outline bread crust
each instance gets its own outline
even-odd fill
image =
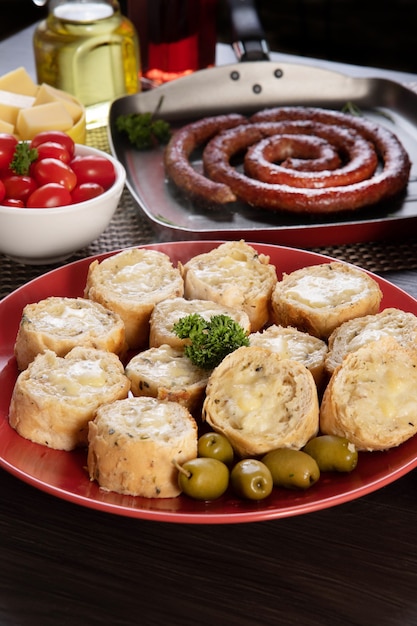
[[[242,457],[257,456],[279,447],[286,447],[300,449],[318,432],[318,417],[319,413],[317,389],[312,375],[306,367],[300,363],[289,359],[281,359],[279,355],[264,348],[256,347],[242,347],[227,356],[211,374],[206,391],[206,397],[203,407],[203,419],[215,430],[224,434],[229,440],[237,454]]]
[[[271,325],[262,332],[249,334],[249,341],[251,346],[263,347],[275,352],[282,358],[293,359],[303,364],[312,374],[318,388],[321,388],[324,383],[325,377],[325,371],[324,366],[328,348],[326,343],[322,340],[309,334],[292,327],[284,327],[276,325]]]
[[[417,318],[414,314],[395,308],[388,308],[374,315],[369,315],[345,322],[335,329],[329,337],[329,348],[325,363],[326,372],[331,375],[347,354],[370,342],[386,336],[393,336],[401,345],[413,347],[417,344]]]
[[[385,450],[399,445],[417,433],[417,401],[415,393],[417,386],[417,351],[401,346],[393,337],[387,336],[376,341],[368,343],[347,355],[341,364],[335,370],[324,393],[320,411],[320,429],[323,434],[331,434],[345,437],[355,445],[358,450],[372,451]]]
[[[377,282],[363,270],[349,264],[340,262],[329,262],[299,269],[289,274],[284,274],[282,280],[278,282],[272,294],[273,322],[285,326],[293,326],[305,332],[326,340],[336,327],[347,320],[378,312],[382,296],[381,290]]]
[[[96,479],[102,489],[130,495],[151,498],[169,498],[178,496],[181,491],[178,484],[178,471],[173,462],[182,463],[197,456],[197,424],[186,408],[177,403],[162,401],[148,397],[135,397],[113,403],[99,408],[93,421],[89,425],[88,470],[91,481]]]
[[[184,264],[179,265],[184,281],[184,294],[187,299],[198,299],[209,300],[230,307],[243,310],[249,316],[252,332],[258,331],[268,322],[270,315],[270,297],[277,280],[275,267],[269,263],[269,257],[258,253],[254,248],[242,241],[231,241],[220,245],[207,253],[197,255]]]
[[[147,349],[133,357],[126,365],[125,372],[131,383],[131,391],[136,396],[148,396],[179,403],[186,407],[192,413],[201,407],[210,372],[194,365],[182,350],[178,350],[166,344],[161,346]]]
[[[28,368],[19,374],[12,395],[9,412],[9,423],[22,437],[54,449],[69,450],[86,445],[88,424],[93,417],[97,408],[102,404],[126,397],[130,388],[130,382],[125,375],[123,366],[116,354],[91,348],[75,347],[64,357],[59,357],[50,350],[36,356]]]
[[[250,329],[250,323],[248,315],[243,311],[210,301],[197,299],[187,300],[184,298],[172,298],[156,304],[150,318],[150,330],[149,343],[150,347],[157,347],[161,345],[166,344],[176,349],[181,349],[191,341],[187,339],[182,339],[177,336],[173,330],[174,324],[181,318],[194,313],[201,315],[204,319],[208,320],[215,315],[227,315],[236,321],[249,335]]]
[[[105,259],[99,263],[96,259],[92,262],[89,268],[85,287],[84,296],[100,303],[104,306],[118,313],[124,322],[126,331],[126,340],[130,349],[137,349],[147,346],[149,339],[149,319],[155,304],[165,299],[182,296],[184,292],[183,280],[178,269],[173,267],[171,260],[165,253],[140,247],[126,250]]]
[[[75,346],[89,347],[106,350],[122,356],[126,349],[125,330],[124,323],[118,314],[91,300],[83,298],[50,297],[38,302],[29,304],[24,307],[16,339],[14,350],[19,370],[25,369],[36,355],[50,349],[59,356],[64,356]]]

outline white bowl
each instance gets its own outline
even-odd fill
[[[105,156],[113,163],[116,173],[115,183],[101,195],[84,202],[55,208],[15,208],[0,205],[0,251],[11,259],[26,264],[37,265],[57,262],[66,259],[73,253],[90,244],[102,234],[110,222],[117,208],[124,186],[126,175],[124,167],[113,157],[97,149],[77,144],[74,152],[78,155],[92,154]]]

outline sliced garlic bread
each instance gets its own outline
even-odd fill
[[[184,289],[183,281],[179,270],[173,267],[171,260],[166,254],[158,251],[141,248],[131,248],[123,251],[105,259],[99,263],[96,259],[91,263],[88,273],[84,295],[89,298],[118,313],[124,322],[126,331],[126,338],[129,348],[134,349],[143,347],[148,345],[149,337],[149,319],[155,304],[167,298],[182,296]]]
[[[318,430],[318,398],[317,389],[312,375],[306,367],[300,363],[289,359],[281,359],[279,355],[267,349],[258,347],[242,347],[227,356],[211,374],[206,391],[206,397],[203,407],[203,419],[215,430],[224,434],[229,440],[238,455],[244,457],[263,454],[278,447],[302,448],[310,438],[316,435]]]
[[[382,297],[382,293],[377,282],[363,270],[342,262],[330,262],[303,268],[283,276],[282,280],[277,283],[272,295],[273,320],[277,325],[292,326],[326,340],[336,327],[350,319],[378,312]]]
[[[215,315],[226,315],[233,319],[248,333],[250,332],[250,323],[248,315],[243,311],[229,307],[206,300],[187,300],[184,298],[171,298],[156,304],[152,312],[150,319],[150,330],[149,345],[152,347],[157,347],[166,343],[176,349],[182,349],[190,340],[180,338],[173,332],[173,326],[179,319],[195,313],[201,315],[204,319],[209,320]]]
[[[417,351],[402,346],[392,337],[387,336],[364,345],[346,356],[341,365],[336,368],[324,393],[320,413],[320,429],[323,434],[331,434],[345,437],[355,445],[358,450],[376,451],[396,447],[417,433]]]
[[[248,315],[253,333],[257,331],[268,322],[270,314],[270,297],[277,280],[275,267],[269,263],[269,257],[258,253],[254,248],[243,241],[232,241],[220,245],[212,251],[195,256],[186,263],[180,266],[184,280],[184,294],[187,299],[198,299],[209,300],[230,307],[242,310]]]
[[[131,383],[131,391],[136,396],[149,396],[158,398],[162,400],[176,401],[185,406],[192,412],[201,405],[209,376],[209,372],[194,365],[188,357],[184,355],[183,351],[175,349],[168,345],[163,345],[155,348],[150,348],[137,354],[126,365],[125,372]]]
[[[180,464],[197,456],[197,424],[186,408],[175,402],[168,402],[149,397],[133,397],[100,407],[94,419],[89,425],[88,468],[90,479],[97,481],[102,489],[130,495],[152,498],[167,498],[179,496],[178,473],[173,461]]]
[[[59,356],[64,356],[74,347],[78,346],[102,349],[122,355],[126,348],[124,323],[118,314],[104,307],[100,304],[84,298],[50,297],[35,303],[28,304],[24,307],[14,349],[18,367],[21,371],[26,368],[36,355],[47,350],[52,350]]]
[[[130,388],[130,382],[124,373],[123,365],[116,354],[91,348],[75,347],[64,357],[60,357],[50,350],[38,355],[18,377],[12,395],[9,413],[9,423],[22,437],[54,449],[70,450],[87,444],[88,421],[92,419],[97,408],[102,404],[126,397]]]

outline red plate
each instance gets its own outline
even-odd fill
[[[25,440],[8,425],[8,408],[17,373],[13,350],[17,330],[24,304],[53,295],[73,297],[82,295],[88,268],[92,258],[87,258],[47,273],[15,291],[0,302],[0,466],[20,479],[57,497],[91,508],[125,516],[169,522],[192,523],[226,523],[249,522],[293,516],[331,507],[363,496],[392,482],[417,467],[417,438],[414,437],[397,448],[385,452],[361,453],[357,468],[348,475],[323,474],[318,482],[306,492],[297,492],[275,489],[269,498],[260,502],[243,501],[228,493],[212,503],[201,503],[184,496],[171,499],[149,499],[102,492],[95,482],[90,482],[85,470],[86,454],[84,450],[72,452],[56,451]],[[284,271],[288,273],[301,267],[329,261],[328,257],[304,251],[271,245],[251,244],[261,253],[268,254],[277,268],[278,276]],[[174,264],[178,261],[185,262],[194,255],[208,251],[220,243],[216,241],[192,241],[150,245],[143,247],[162,251],[170,256]],[[417,314],[417,300],[385,280],[373,275],[383,291],[383,307],[396,307]],[[104,258],[107,254],[96,258]]]

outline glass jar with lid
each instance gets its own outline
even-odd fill
[[[38,83],[45,83],[68,92],[76,97],[86,108],[88,129],[103,124],[107,119],[108,109],[112,100],[123,95],[136,93],[139,88],[139,48],[136,30],[131,21],[121,13],[118,0],[50,0],[48,15],[36,28],[33,43]]]

